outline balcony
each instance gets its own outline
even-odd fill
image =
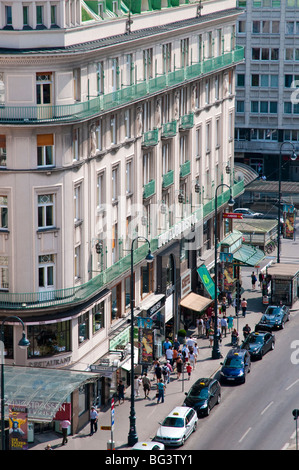
[[[154,195],[156,191],[155,184],[155,180],[151,180],[150,182],[144,185],[143,195],[143,199],[146,199]]]
[[[162,138],[167,139],[167,138],[171,138],[175,136],[177,132],[177,122],[176,120],[172,120],[174,121],[163,124],[162,129]]]
[[[142,147],[151,147],[157,145],[159,140],[159,133],[158,129],[153,129],[155,130],[148,131],[143,134],[143,138]]]
[[[100,292],[101,289],[115,281],[121,275],[130,271],[131,263],[131,255],[129,254],[108,268],[81,286],[73,287],[50,291],[47,298],[44,293],[35,292],[27,293],[18,293],[0,292],[0,309],[25,311],[29,309],[38,310],[47,308],[60,307],[79,304],[85,301]],[[212,199],[185,219],[183,219],[164,233],[150,240],[152,253],[155,253],[158,249],[169,241],[170,237],[170,233],[180,233],[180,227],[183,232],[186,228],[187,221],[190,225],[201,220],[215,210],[215,199]],[[148,245],[145,243],[134,250],[134,263],[137,264],[144,260],[148,250]],[[235,199],[244,192],[244,180],[232,185],[232,194]],[[217,201],[218,208],[227,203],[230,196],[229,189],[218,195]]]
[[[191,81],[205,75],[242,62],[244,58],[244,47],[238,46],[233,50],[225,53],[217,57],[206,59],[203,61],[156,77],[121,89],[111,93],[102,95],[87,101],[66,105],[22,106],[0,106],[0,123],[29,125],[36,124],[44,124],[62,122],[75,122],[94,117],[97,117],[106,112],[128,104],[136,102],[155,94],[164,92],[168,89],[179,85],[185,82]]]
[[[162,188],[164,189],[168,187],[174,183],[174,172],[172,169],[165,174],[163,174],[162,179]]]
[[[180,130],[184,130],[191,129],[194,125],[194,112],[193,114],[192,112],[182,116],[181,115]]]
[[[184,178],[190,174],[191,172],[191,164],[190,160],[187,160],[186,162],[180,165],[180,178]]]

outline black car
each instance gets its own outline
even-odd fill
[[[220,403],[221,399],[221,387],[219,383],[216,379],[210,378],[199,378],[193,385],[187,394],[184,403],[185,406],[192,407],[196,411],[198,416],[202,415],[207,416],[215,405]]]
[[[288,307],[284,306],[268,306],[260,321],[255,327],[255,331],[261,331],[279,329],[283,329],[286,322],[290,320],[290,315]]]
[[[247,349],[252,359],[257,358],[262,359],[263,355],[269,351],[275,349],[275,336],[270,332],[257,332],[253,333],[250,333],[247,337],[243,342],[241,346],[242,349]]]
[[[223,363],[221,363],[222,367],[220,373],[220,378],[221,382],[245,383],[247,373],[249,373],[251,368],[251,361],[249,352],[245,349],[236,348],[229,351]]]

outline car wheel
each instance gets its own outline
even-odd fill
[[[219,394],[217,398],[217,402],[216,403],[217,405],[220,404],[221,400],[221,394]]]
[[[208,405],[206,413],[206,416],[209,416],[210,414],[210,410],[211,412],[210,406]]]
[[[197,423],[196,421],[193,427],[193,432],[195,432],[197,428]]]
[[[282,329],[284,329],[285,325],[284,321],[283,323],[282,321],[281,328]]]
[[[181,445],[184,445],[186,440],[186,436],[183,436],[181,443]]]
[[[271,350],[274,350],[275,348],[275,344],[273,341],[271,345]]]

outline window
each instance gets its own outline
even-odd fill
[[[117,143],[117,118],[116,114],[112,114],[110,118],[110,134],[111,144],[113,144],[113,145]]]
[[[294,21],[287,21],[286,24],[286,35],[293,35],[294,33]]]
[[[53,166],[54,164],[54,139],[53,134],[44,134],[40,135],[37,135],[37,165],[40,166]]]
[[[245,102],[242,100],[237,100],[236,105],[237,105],[236,107],[236,111],[239,113],[244,113],[245,109]]]
[[[184,38],[186,39],[182,39],[180,43],[181,43],[181,67],[187,67],[189,64],[189,38]]]
[[[153,76],[153,49],[151,48],[143,51],[143,60],[144,76],[144,80],[148,80],[152,78]]]
[[[272,48],[271,51],[271,59],[272,61],[276,61],[279,60],[279,49],[277,48]]]
[[[112,86],[112,91],[114,92],[118,90],[119,88],[119,62],[118,58],[114,58],[113,60],[112,58],[111,74],[112,72],[112,82],[111,80]]]
[[[246,21],[242,20],[241,20],[239,21],[238,22],[238,33],[243,34],[246,32]]]
[[[154,278],[153,274],[154,272],[153,267],[153,263],[149,263],[145,266],[141,267],[141,296],[142,298],[149,294],[149,293],[153,292],[154,282]]]
[[[209,153],[211,149],[211,124],[212,123],[208,122],[206,124],[206,153]]]
[[[79,185],[74,188],[74,223],[80,222],[82,218],[81,215],[81,185]]]
[[[2,167],[6,167],[6,135],[0,135],[0,166]]]
[[[265,60],[265,61],[269,60],[270,57],[269,52],[269,48],[262,48],[261,56],[261,60]]]
[[[97,64],[97,91],[98,95],[104,94],[104,62],[102,61]]]
[[[42,26],[44,24],[43,21],[43,6],[41,5],[37,5],[36,8],[36,23],[37,27]]]
[[[54,270],[55,266],[54,261],[54,255],[43,255],[39,257],[38,273],[39,279],[39,289],[40,291],[49,290],[47,289],[53,290],[54,288]]]
[[[259,75],[257,74],[252,74],[251,77],[251,85],[254,87],[258,87],[259,85]]]
[[[102,126],[102,121],[100,120],[96,122],[95,134],[96,142],[96,150],[100,151],[101,149],[102,151],[103,143]]]
[[[12,27],[12,6],[5,6],[5,14],[6,26]]]
[[[104,302],[100,302],[100,303],[93,307],[92,310],[92,318],[93,334],[94,334],[105,326],[105,304]]]
[[[0,290],[8,290],[9,288],[9,280],[8,261],[8,256],[0,256]]]
[[[105,173],[103,172],[97,175],[97,210],[101,210],[103,206],[105,203]]]
[[[54,225],[54,196],[53,194],[49,194],[47,195],[39,195],[38,198],[38,227],[41,228],[53,227]]]
[[[133,190],[133,181],[132,176],[133,178],[132,171],[132,162],[131,160],[126,162],[126,194],[132,194]]]
[[[51,5],[51,27],[56,26],[57,24],[57,6],[55,5]]]
[[[187,135],[184,135],[180,136],[180,166],[188,160],[188,150]]]
[[[89,311],[79,316],[78,321],[78,343],[80,344],[85,341],[89,339]]]
[[[36,76],[36,99],[37,105],[46,105],[51,104],[51,95],[52,77],[52,73],[37,73]]]
[[[112,202],[117,202],[119,193],[118,182],[118,167],[116,167],[112,169]]]
[[[171,67],[172,49],[172,44],[170,43],[166,44],[165,43],[162,47],[163,61],[163,73],[165,74],[169,72],[171,72]]]
[[[71,350],[71,334],[70,321],[64,321],[55,323],[39,325],[27,326],[27,336],[30,342],[28,350],[28,358],[53,356],[53,355],[66,352]]]
[[[240,87],[244,87],[245,85],[245,74],[237,74],[237,86]]]
[[[127,139],[131,138],[131,111],[132,110],[128,109],[126,111],[125,109],[124,115],[125,133],[125,138]]]
[[[74,259],[74,275],[75,279],[79,279],[80,277],[80,259],[81,249],[80,245],[76,247],[75,246]]]
[[[79,159],[79,129],[77,128],[75,129],[73,129],[73,159],[74,161],[78,161]]]
[[[252,48],[252,60],[260,60],[260,48]]]
[[[203,128],[199,127],[197,128],[196,129],[196,157],[200,157],[202,153],[202,129]]]
[[[27,6],[23,6],[23,27],[25,27],[29,25],[29,7]]]
[[[150,152],[143,154],[143,185],[145,185],[149,183],[151,181],[152,177],[153,166],[152,163],[152,153]]]
[[[260,32],[260,21],[253,21],[252,24],[252,33],[255,34],[259,34]]]
[[[115,320],[116,318],[120,318],[122,313],[121,308],[121,283],[118,284],[111,289],[111,321]]]
[[[8,228],[8,200],[7,196],[2,196],[4,195],[0,196],[0,228]]]
[[[293,48],[286,48],[285,51],[285,60],[289,60],[292,61],[294,57],[294,52]]]
[[[168,143],[164,143],[166,144],[162,144],[162,175],[164,175],[170,171],[171,169],[171,161],[170,148],[170,144]]]
[[[251,101],[251,112],[254,113],[258,113],[259,110],[258,109],[259,106],[257,105],[259,105],[258,101]]]

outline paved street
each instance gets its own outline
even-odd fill
[[[189,382],[185,374],[184,380],[177,380],[174,373],[171,377],[171,382],[167,386],[164,404],[157,404],[155,397],[156,389],[153,381],[149,399],[143,399],[143,390],[140,397],[136,398],[135,402],[137,435],[139,440],[151,440],[155,435],[159,421],[171,411],[173,407],[182,404],[185,396],[185,392],[189,390],[193,382],[199,378],[213,376],[219,370],[221,360],[211,360],[211,351],[208,340],[204,338],[198,339],[199,353],[198,361]],[[110,431],[99,430],[94,436],[89,436],[89,426],[86,426],[80,433],[70,437],[67,445],[61,446],[62,437],[52,434],[47,434],[36,436],[36,442],[31,446],[31,450],[40,450],[45,448],[46,443],[51,443],[53,450],[107,450],[107,443],[111,438]],[[260,317],[263,310],[261,291],[258,287],[255,291],[251,291],[251,284],[250,275],[253,268],[242,268],[242,273],[244,293],[242,294],[248,301],[248,313],[245,319],[239,316],[239,334],[244,326],[247,322],[253,330]],[[130,389],[126,389],[126,403],[115,406],[115,425],[113,439],[117,450],[128,449],[127,443],[129,428],[130,400]],[[287,241],[283,240],[281,263],[285,259],[289,262],[299,262],[296,258],[298,242]],[[228,399],[227,404],[221,403],[218,409],[214,409],[209,417],[205,420],[200,421],[200,426],[204,429],[210,419],[214,417],[214,424],[217,414],[222,406],[228,414],[232,411],[234,403]],[[99,426],[110,425],[111,415],[109,410],[99,411]],[[230,335],[222,340],[221,349],[224,357],[229,349]],[[266,360],[269,365],[272,358],[269,356],[279,353],[278,349],[266,355],[261,364]],[[275,251],[272,256],[267,256],[263,262],[262,267],[275,258]],[[258,393],[267,394],[268,390],[264,382],[264,386],[257,388]],[[190,444],[197,442],[199,429],[189,440]],[[285,435],[283,440],[289,447],[294,443],[289,441],[290,435]],[[299,304],[294,304],[291,317],[296,316],[297,307],[299,310]],[[196,444],[190,447],[187,440],[183,450],[198,448]],[[252,380],[252,392],[251,399],[254,400],[254,381]],[[291,325],[291,321],[282,333],[284,334]],[[269,398],[265,406],[273,400],[269,394]],[[227,313],[233,312],[234,308],[230,307]],[[263,376],[261,375],[258,380],[263,383]],[[231,390],[225,390],[226,396]],[[236,318],[233,326],[237,326]],[[253,363],[253,367],[259,364]],[[150,373],[150,379],[154,374]],[[248,384],[251,378],[249,374]],[[247,426],[244,432],[251,426]],[[208,443],[205,448],[209,449]],[[284,367],[280,362],[279,366]],[[241,420],[242,416],[237,418]]]

